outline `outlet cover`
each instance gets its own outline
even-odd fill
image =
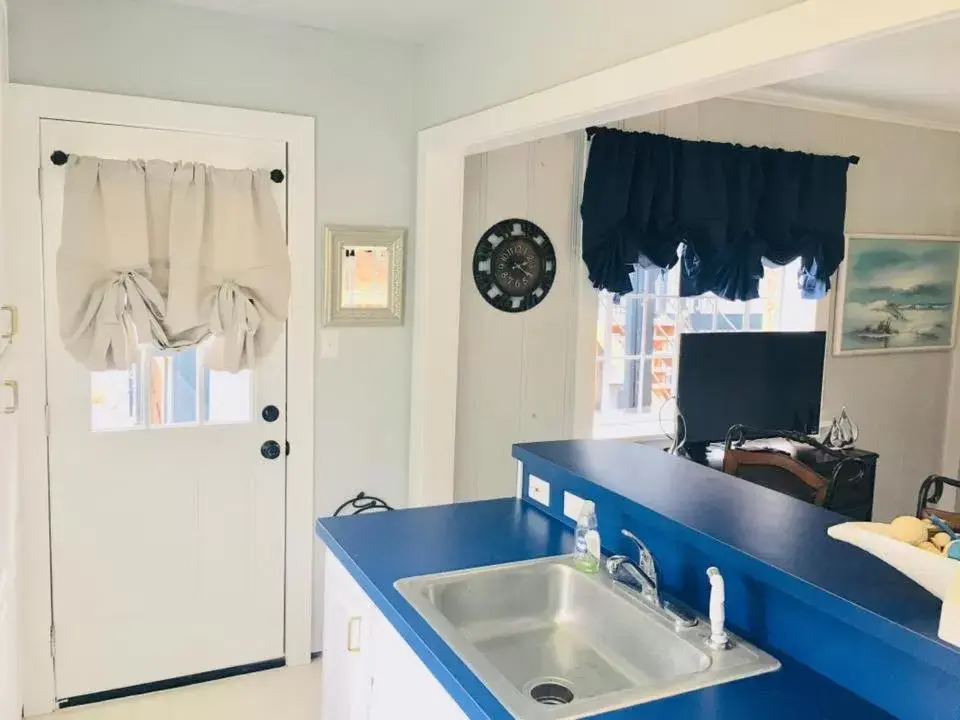
[[[567,491],[564,491],[564,514],[568,517],[575,521],[579,519],[584,501],[582,498]]]
[[[529,476],[528,493],[529,497],[544,506],[549,508],[550,502],[550,484],[546,481],[532,474]]]

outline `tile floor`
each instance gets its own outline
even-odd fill
[[[32,720],[320,720],[321,662],[317,660],[310,665],[278,669],[147,695],[63,710],[53,714],[37,717]]]

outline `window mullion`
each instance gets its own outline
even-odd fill
[[[209,415],[209,411],[206,393],[206,385],[207,375],[205,371],[206,363],[205,350],[202,346],[197,349],[195,356],[196,370],[196,403],[197,423],[198,427],[207,424],[206,419]]]
[[[152,428],[150,399],[152,390],[152,375],[151,370],[152,346],[140,346],[138,356],[138,361],[140,365],[141,380],[140,387],[140,406],[142,425],[146,428]]]
[[[603,311],[604,340],[603,353],[603,359],[601,377],[601,413],[607,413],[610,409],[610,399],[608,389],[608,383],[609,379],[612,375],[612,348],[613,338],[612,325],[613,321],[612,302],[612,297],[608,302],[602,303]]]
[[[639,330],[640,338],[639,348],[637,353],[641,358],[646,359],[647,354],[647,339],[646,326],[648,321],[650,309],[649,295],[645,292],[634,301],[640,303],[640,326]]]
[[[165,405],[163,409],[163,413],[162,422],[164,426],[172,424],[171,417],[175,415],[175,376],[173,360],[173,356],[165,353],[162,357],[162,363],[164,370],[164,385]]]

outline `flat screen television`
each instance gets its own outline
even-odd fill
[[[681,338],[677,387],[677,405],[683,417],[684,437],[688,444],[722,442],[731,426],[740,424],[765,430],[787,430],[811,434],[817,433],[819,428],[826,336],[825,332],[718,332],[683,334]]]

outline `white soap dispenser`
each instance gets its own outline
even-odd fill
[[[597,529],[598,525],[594,501],[584,500],[575,531],[574,566],[582,572],[591,573],[598,572],[600,565],[600,537]]]

